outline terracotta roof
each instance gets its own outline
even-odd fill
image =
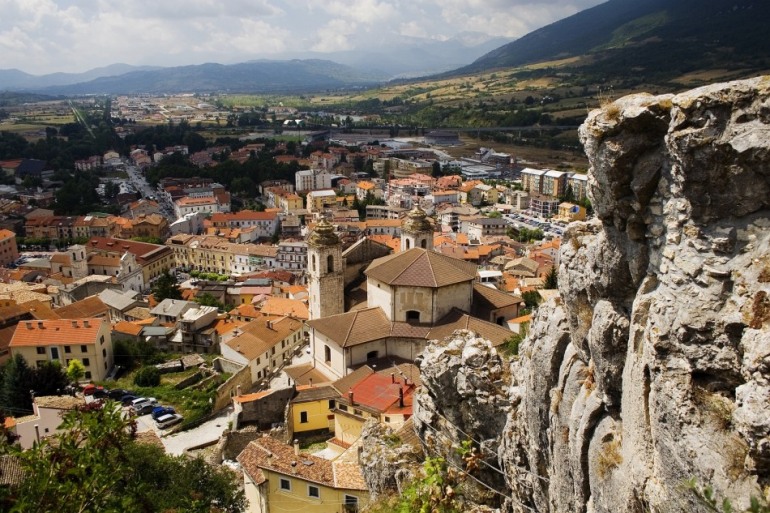
[[[315,385],[320,385],[329,382],[330,378],[314,367],[313,363],[307,363],[286,367],[282,370],[298,385],[308,385],[311,381]]]
[[[91,296],[80,301],[55,309],[54,312],[62,319],[74,319],[96,317],[107,315],[109,311],[109,307],[103,303],[98,296]]]
[[[102,319],[92,318],[91,319],[24,321],[20,322],[10,344],[10,347],[39,346],[45,346],[53,344],[60,344],[65,342],[72,345],[83,344],[95,344],[102,324],[108,322]],[[84,323],[88,323],[87,328]]]
[[[246,403],[256,401],[268,396],[272,394],[276,390],[270,389],[263,391],[249,394],[245,394],[233,397],[233,401],[240,403]]]
[[[365,271],[366,275],[389,285],[421,287],[439,287],[472,280],[476,277],[476,265],[442,255],[438,253],[419,248],[414,248],[406,251],[374,260]]]
[[[242,304],[228,312],[231,316],[238,316],[254,318],[261,316],[263,314],[254,305],[250,304]]]
[[[334,382],[332,385],[340,394],[347,394],[350,389],[356,384],[370,375],[374,373],[374,370],[368,366],[364,365],[347,375]]]
[[[254,479],[259,476],[259,470],[266,470],[333,488],[366,491],[366,487],[361,474],[360,466],[352,461],[343,461],[333,462],[313,455],[305,454],[295,455],[293,447],[285,444],[271,437],[263,437],[253,441],[238,455],[237,460],[245,471]]]
[[[342,347],[349,347],[388,337],[390,333],[390,322],[380,307],[373,307],[308,321],[307,324],[338,343]]]
[[[339,397],[340,395],[335,388],[328,384],[319,386],[315,385],[301,385],[296,387],[297,395],[292,399],[291,403],[296,403],[309,402],[327,399],[333,399]]]
[[[509,330],[498,325],[468,315],[457,309],[454,309],[435,326],[429,332],[428,339],[442,339],[452,335],[456,329],[460,329],[469,330],[488,340],[496,347],[504,343],[513,333]]]
[[[392,376],[374,373],[361,380],[349,389],[353,394],[353,403],[351,404],[348,394],[342,394],[340,402],[353,405],[377,413],[397,413],[410,415],[412,411],[412,394],[415,388],[413,384],[405,385],[401,376]],[[404,406],[399,405],[399,389],[403,395]]]
[[[262,355],[278,343],[302,328],[302,321],[288,317],[264,316],[247,323],[239,329],[244,332],[234,337],[225,344],[231,348],[241,354],[250,361]]]
[[[141,332],[144,326],[138,325],[134,323],[126,321],[119,321],[112,327],[112,331],[127,334],[134,336],[138,336]]]
[[[308,306],[303,301],[294,299],[270,297],[264,301],[260,308],[262,315],[290,315],[295,318],[305,320],[309,318]]]
[[[473,290],[473,303],[475,308],[479,302],[482,306],[491,309],[496,309],[517,304],[524,302],[520,297],[514,296],[498,290],[494,288],[488,287],[479,283],[474,283]]]

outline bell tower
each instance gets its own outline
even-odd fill
[[[334,232],[334,228],[326,219],[322,219],[316,226],[307,239],[308,251],[309,299],[309,316],[311,320],[344,313],[344,263],[342,257],[342,246],[338,236]]]
[[[418,206],[415,206],[407,215],[402,223],[401,232],[401,251],[405,251],[414,248],[420,248],[428,250],[433,250],[433,227],[431,223],[428,219],[427,213]]]

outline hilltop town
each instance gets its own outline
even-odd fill
[[[22,358],[30,368],[57,364],[64,371],[82,363],[77,388],[54,391],[44,383],[7,408],[6,426],[26,448],[57,432],[61,413],[95,401],[116,400],[137,419],[138,432],[156,437],[169,454],[205,454],[213,465],[224,461],[243,475],[249,504],[302,503],[310,498],[318,507],[366,505],[370,497],[357,458],[365,422],[375,421],[412,440],[412,403],[421,375],[415,362],[431,340],[448,338],[459,329],[476,333],[504,353],[513,354],[540,302],[557,296],[556,277],[561,237],[568,222],[590,218],[586,173],[519,163],[516,156],[479,145],[471,157],[453,157],[448,150],[462,144],[457,133],[434,131],[412,140],[311,130],[296,141],[251,140],[190,146],[180,141],[164,148],[152,140],[74,160],[70,177],[62,184],[62,170],[39,158],[7,158],[0,163],[10,191],[0,202],[2,361],[15,369]],[[83,215],[62,202],[62,188],[79,175],[95,176],[96,207]],[[278,171],[263,181],[244,187],[249,167],[263,164]],[[137,377],[150,367],[159,377],[148,384]],[[244,175],[217,171],[227,166],[240,166]],[[173,390],[188,391],[191,398],[181,402]],[[132,102],[119,98],[117,105],[124,110]],[[279,483],[277,491],[264,483]]]

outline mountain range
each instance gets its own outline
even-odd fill
[[[623,79],[627,84],[662,82],[692,71],[721,69],[736,70],[738,75],[755,74],[770,69],[770,39],[766,35],[766,21],[770,16],[770,2],[763,0],[611,0],[537,30],[511,42],[473,33],[465,33],[446,41],[434,41],[418,38],[402,38],[371,52],[340,52],[329,54],[284,54],[281,60],[258,60],[228,65],[215,63],[164,68],[140,67],[119,64],[78,74],[59,73],[37,77],[15,70],[0,70],[0,90],[21,90],[64,95],[93,94],[199,92],[283,92],[294,93],[333,89],[365,88],[393,79],[430,75],[441,78],[475,74],[487,71],[558,60],[566,73],[583,75],[587,81],[600,82]]]

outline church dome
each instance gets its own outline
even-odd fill
[[[402,224],[402,232],[416,234],[416,233],[433,232],[433,227],[429,220],[425,211],[418,206],[415,206],[407,215]]]
[[[315,228],[309,236],[307,241],[308,245],[316,247],[329,246],[333,246],[340,243],[339,237],[335,234],[333,225],[329,223],[327,219],[323,218],[320,222],[316,224]]]

